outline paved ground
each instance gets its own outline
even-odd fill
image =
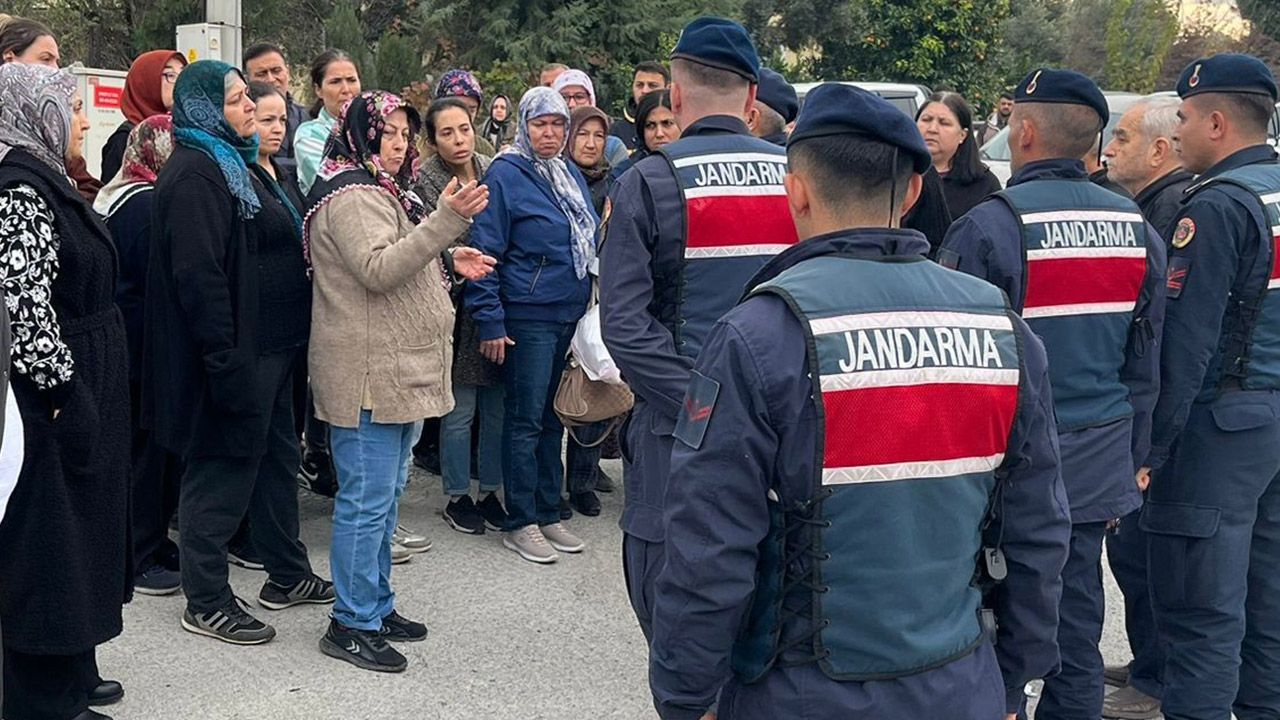
[[[401,507],[403,523],[434,538],[435,549],[393,570],[401,613],[426,622],[432,632],[426,642],[399,646],[409,655],[410,668],[399,676],[370,673],[319,654],[317,642],[327,622],[327,609],[317,607],[256,613],[278,629],[278,638],[264,647],[237,648],[187,633],[179,628],[183,597],[138,597],[125,611],[125,633],[98,654],[104,675],[122,680],[126,687],[126,700],[106,710],[117,720],[370,720],[374,719],[453,720],[516,718],[523,720],[650,720],[655,717],[647,690],[644,645],[626,599],[620,565],[621,543],[617,523],[622,501],[621,494],[602,495],[606,512],[596,519],[575,518],[569,525],[589,543],[587,551],[548,567],[534,566],[502,548],[496,532],[475,538],[451,531],[438,516],[443,504],[438,478],[415,470]],[[330,501],[302,492],[303,535],[316,570],[327,578]],[[1113,586],[1104,653],[1111,662],[1126,655],[1118,593]],[[265,575],[232,567],[232,582],[240,597],[255,599]],[[606,471],[620,479],[619,462],[605,462]]]

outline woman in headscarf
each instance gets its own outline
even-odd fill
[[[130,132],[128,144],[123,153],[121,171],[101,190],[93,208],[103,216],[115,242],[119,263],[116,302],[123,315],[129,344],[129,380],[132,409],[132,535],[135,591],[150,595],[168,595],[180,589],[177,546],[168,538],[168,529],[177,505],[181,468],[180,458],[158,446],[140,424],[144,301],[151,236],[151,216],[156,178],[172,153],[174,145],[172,119],[168,114],[148,116]]]
[[[187,64],[184,54],[169,50],[155,50],[141,54],[134,60],[126,77],[121,107],[126,119],[107,140],[101,151],[101,178],[105,184],[115,178],[120,169],[130,131],[148,117],[168,113],[173,105],[173,89],[178,77]]]
[[[479,327],[482,354],[491,361],[504,366],[505,408],[503,439],[503,470],[508,515],[504,545],[530,562],[551,563],[559,559],[555,551],[577,553],[586,546],[560,522],[560,488],[564,474],[560,451],[564,431],[553,409],[553,401],[575,326],[586,310],[591,284],[589,269],[595,259],[595,235],[598,222],[587,183],[575,164],[562,158],[570,117],[565,102],[557,91],[539,86],[526,92],[520,103],[516,141],[510,150],[496,157],[485,178],[491,193],[490,206],[476,218],[471,243],[480,250],[499,259],[501,270],[468,286],[464,292],[466,305]]]
[[[681,132],[672,110],[669,90],[660,90],[649,93],[642,98],[637,106],[635,125],[639,136],[638,146],[628,159],[614,167],[611,174],[615,180],[636,163],[654,153],[667,144],[679,139]]]
[[[452,181],[444,189],[440,206],[431,214],[411,187],[416,157],[413,140],[419,121],[417,112],[396,95],[376,90],[358,95],[343,109],[326,146],[307,216],[304,243],[315,273],[309,363],[317,416],[327,423],[339,484],[334,506],[331,565],[338,598],[320,646],[323,653],[369,670],[401,672],[408,662],[386,642],[424,640],[427,627],[398,615],[390,583],[391,545],[397,524],[396,502],[406,485],[411,447],[425,417],[440,417],[451,410],[450,369],[453,310],[447,287],[458,275],[475,279],[490,271],[495,260],[467,247],[448,248],[470,228],[470,218],[486,206],[489,191],[482,185]]]
[[[293,420],[293,372],[309,333],[310,286],[301,251],[300,218],[282,191],[259,167],[254,106],[240,71],[218,61],[198,61],[187,68],[177,80],[173,118],[177,146],[156,182],[153,242],[145,301],[143,423],[162,447],[182,457],[185,464],[179,504],[182,586],[187,599],[181,627],[193,633],[240,645],[265,643],[276,635],[273,628],[250,615],[228,585],[227,545],[247,511],[255,545],[269,575],[258,596],[259,605],[274,610],[300,604],[333,602],[332,585],[313,574],[300,539],[295,475],[300,461]]]
[[[483,104],[483,91],[477,78],[471,72],[460,69],[451,69],[442,75],[435,88],[434,99],[457,98],[466,105],[472,123],[475,123],[480,108]],[[475,152],[493,158],[497,147],[482,135],[476,137]],[[425,142],[419,146],[425,157],[431,150],[431,146]]]
[[[0,258],[0,277],[13,328],[12,385],[26,431],[24,464],[0,533],[0,627],[3,631],[4,717],[23,720],[105,717],[86,709],[89,703],[119,698],[119,683],[101,683],[93,649],[121,633],[121,605],[129,597],[130,581],[127,541],[128,443],[127,353],[124,327],[114,304],[115,257],[109,232],[66,177],[66,161],[78,157],[87,125],[73,75],[37,64],[7,63],[0,67]]]
[[[552,88],[561,95],[570,111],[583,106],[597,106],[597,98],[592,80],[584,71],[572,68],[560,74],[552,84]],[[605,155],[610,165],[617,165],[624,161],[628,155],[627,147],[621,138],[611,136],[606,139]]]
[[[487,117],[481,128],[480,137],[487,141],[492,147],[501,150],[512,142],[514,135],[514,123],[511,118],[511,104],[509,99],[506,95],[498,94],[491,101]]]

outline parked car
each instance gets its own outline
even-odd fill
[[[1008,141],[1009,128],[1005,127],[981,148],[982,158],[1004,186],[1011,177],[1011,156]],[[1102,144],[1103,148],[1110,141],[1114,128],[1125,111],[1142,99],[1149,96],[1126,92],[1104,92],[1110,111],[1110,117],[1103,133]],[[1154,94],[1158,96],[1176,96],[1171,90]]]
[[[918,111],[931,93],[929,88],[921,85],[902,83],[894,83],[851,81],[830,81],[858,87],[877,94],[914,119]],[[807,92],[824,83],[814,82],[793,84],[802,106]]]

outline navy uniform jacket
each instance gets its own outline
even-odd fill
[[[1150,449],[1152,413],[1159,390],[1159,355],[1152,340],[1160,338],[1164,318],[1166,261],[1165,243],[1148,222],[1148,260],[1146,277],[1134,311],[1135,322],[1144,322],[1149,330],[1139,342],[1132,332],[1121,379],[1129,389],[1129,399],[1134,411],[1131,433],[1126,422],[1061,434],[1062,474],[1069,494],[1073,521],[1079,523],[1099,522],[1121,517],[1140,506],[1141,497],[1132,478]],[[1008,205],[996,197],[983,202],[953,224],[944,240],[942,254],[956,260],[956,269],[985,279],[1004,290],[1018,313],[1024,293],[1023,241],[1018,222]],[[1039,179],[1086,177],[1082,161],[1065,159],[1030,162],[1010,179],[1008,186]],[[1116,434],[1123,430],[1127,437]]]
[[[666,454],[692,372],[693,360],[677,353],[671,333],[649,311],[654,289],[652,266],[683,263],[683,197],[666,158],[656,153],[639,161],[618,180],[611,194],[612,210],[600,256],[600,300],[603,340],[637,398],[624,435],[624,451],[634,463],[627,466],[626,507],[620,524],[625,532],[650,542],[662,542],[662,503],[668,471]],[[728,116],[710,116],[691,124],[680,137],[726,134],[750,135],[745,121]]]
[[[721,384],[700,450],[675,442],[666,510],[666,566],[657,580],[650,676],[656,707],[662,719],[697,719],[715,700],[721,687],[720,716],[726,720],[794,718],[938,718],[943,706],[948,720],[991,720],[1021,703],[1024,682],[1054,673],[1059,662],[1056,638],[1061,569],[1068,553],[1070,521],[1058,465],[1058,451],[1044,347],[1021,321],[1014,324],[1023,341],[1025,364],[1018,419],[1009,446],[1010,468],[1000,520],[988,531],[1000,535],[1010,573],[993,595],[1000,622],[997,647],[986,644],[970,655],[936,669],[890,681],[863,683],[830,681],[813,663],[770,671],[760,682],[746,686],[730,678],[729,652],[753,596],[759,546],[770,525],[767,494],[772,484],[795,488],[797,499],[811,488],[820,431],[814,411],[801,323],[777,296],[751,297],[716,324],[696,363],[697,372]],[[807,240],[775,257],[755,279],[760,282],[809,257],[836,252],[865,257],[925,255],[930,247],[922,235],[910,230],[865,229],[834,233]],[[809,632],[791,619],[782,628],[783,641]],[[810,656],[811,646],[794,652]]]
[[[1182,248],[1172,250],[1170,260],[1169,298],[1161,361],[1163,384],[1153,419],[1152,449],[1145,464],[1155,469],[1164,464],[1189,415],[1193,403],[1216,399],[1221,378],[1220,338],[1233,284],[1239,275],[1252,266],[1263,242],[1254,215],[1262,212],[1256,200],[1246,190],[1225,183],[1206,188],[1187,199],[1179,218],[1192,218],[1196,229],[1193,238]],[[1260,145],[1238,151],[1205,172],[1197,180],[1204,181],[1231,169],[1255,163],[1274,161],[1276,153],[1270,146]]]

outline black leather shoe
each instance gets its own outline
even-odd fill
[[[596,494],[589,491],[582,493],[576,493],[571,496],[570,503],[573,509],[585,516],[594,517],[600,515],[601,511],[601,504]]]
[[[118,702],[124,697],[124,690],[120,682],[111,680],[104,680],[96,687],[90,690],[88,694],[88,703],[91,707],[104,706]]]
[[[111,717],[95,711],[91,709],[87,709],[72,719],[74,720],[112,720]]]

